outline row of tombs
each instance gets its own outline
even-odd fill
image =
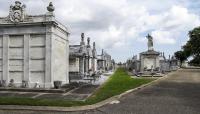
[[[153,38],[152,36],[148,34],[147,37],[148,41],[147,46],[148,46],[148,50],[139,54],[139,59],[137,59],[137,55],[133,56],[132,58],[128,59],[125,66],[130,73],[133,73],[133,75],[140,76],[144,76],[151,75],[149,76],[157,75],[161,75],[166,73],[167,72],[174,71],[178,69],[180,65],[179,59],[178,61],[173,55],[171,58],[169,54],[169,58],[166,58],[164,52],[159,52],[154,50],[153,45]]]
[[[83,32],[81,36],[81,41],[80,45],[69,45],[69,36],[70,34],[68,28],[58,22],[55,18],[54,12],[55,8],[51,2],[47,8],[48,12],[42,15],[27,15],[25,12],[26,7],[20,2],[16,0],[15,4],[10,6],[9,16],[5,17],[1,17],[0,20],[0,87],[12,87],[35,88],[51,88],[56,87],[56,88],[74,81],[83,81],[86,77],[88,78],[96,76],[97,74],[114,69],[114,60],[112,60],[110,55],[104,51],[99,55],[97,55],[95,44],[94,42],[92,47],[90,45],[90,38],[87,39],[87,44],[85,44]]]

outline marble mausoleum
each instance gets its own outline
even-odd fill
[[[54,81],[60,81],[64,84],[69,83],[68,73],[69,55],[69,44],[68,39],[69,33],[67,28],[55,20],[54,8],[51,2],[47,8],[48,12],[42,15],[30,15],[26,14],[26,6],[20,2],[16,0],[15,5],[10,5],[10,11],[8,17],[0,17],[0,79],[2,83],[6,86],[10,83],[14,83],[18,87],[24,85],[23,83],[26,83],[26,87],[30,87],[31,88],[35,86],[45,88],[49,88],[53,87]]]
[[[140,71],[142,72],[146,70],[159,70],[160,65],[159,62],[159,57],[160,53],[154,50],[153,45],[153,37],[148,34],[147,38],[148,40],[148,50],[144,52],[140,53],[140,63],[141,61],[140,67]]]

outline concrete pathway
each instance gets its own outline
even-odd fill
[[[99,86],[100,85],[92,85],[88,84],[90,85],[84,85],[80,87],[73,89],[72,90],[65,93],[50,93],[34,92],[23,92],[7,91],[0,91],[0,96],[3,97],[17,97],[24,98],[24,97],[28,98],[32,98],[37,99],[37,98],[44,99],[53,99],[70,100],[83,100],[89,97]]]
[[[25,111],[19,110],[21,111],[9,110],[1,110],[0,113],[5,114],[199,114],[200,112],[200,69],[187,69],[183,70],[180,70],[176,73],[170,76],[166,79],[158,83],[153,85],[131,93],[124,96],[118,101],[114,101],[102,107],[92,110],[73,112],[43,112],[29,111]]]

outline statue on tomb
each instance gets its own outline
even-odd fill
[[[11,22],[16,22],[14,23],[23,22],[24,21],[25,15],[25,10],[26,6],[25,5],[21,5],[21,2],[20,1],[16,1],[14,6],[11,5],[10,7],[9,18]]]
[[[148,50],[153,50],[153,37],[152,36],[148,34],[147,36],[148,42]]]

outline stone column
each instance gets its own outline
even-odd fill
[[[143,55],[140,55],[140,71],[143,72],[144,70],[144,59]]]
[[[86,57],[85,60],[85,66],[84,64],[85,68],[85,72],[89,73],[88,72],[88,57]]]
[[[30,46],[30,41],[29,43],[30,38],[30,34],[25,34],[24,37],[24,75],[22,79],[23,80],[28,82],[29,84],[30,81],[30,77],[29,79],[30,75],[30,52],[29,54]]]
[[[84,74],[84,57],[80,57],[79,60],[80,60],[79,63],[79,72],[80,74]]]
[[[82,60],[82,72],[84,75],[85,71],[85,57],[83,57]]]
[[[51,48],[52,44],[51,46],[52,40],[52,35],[53,37],[52,29],[53,29],[51,25],[47,25],[46,30],[46,44],[45,59],[45,71],[44,86],[45,88],[49,88],[51,87],[53,82],[52,81],[52,68],[51,63],[52,65],[52,59],[51,61],[52,57],[52,46]]]
[[[9,35],[3,35],[3,80],[6,80],[6,84],[10,83],[9,82]]]

